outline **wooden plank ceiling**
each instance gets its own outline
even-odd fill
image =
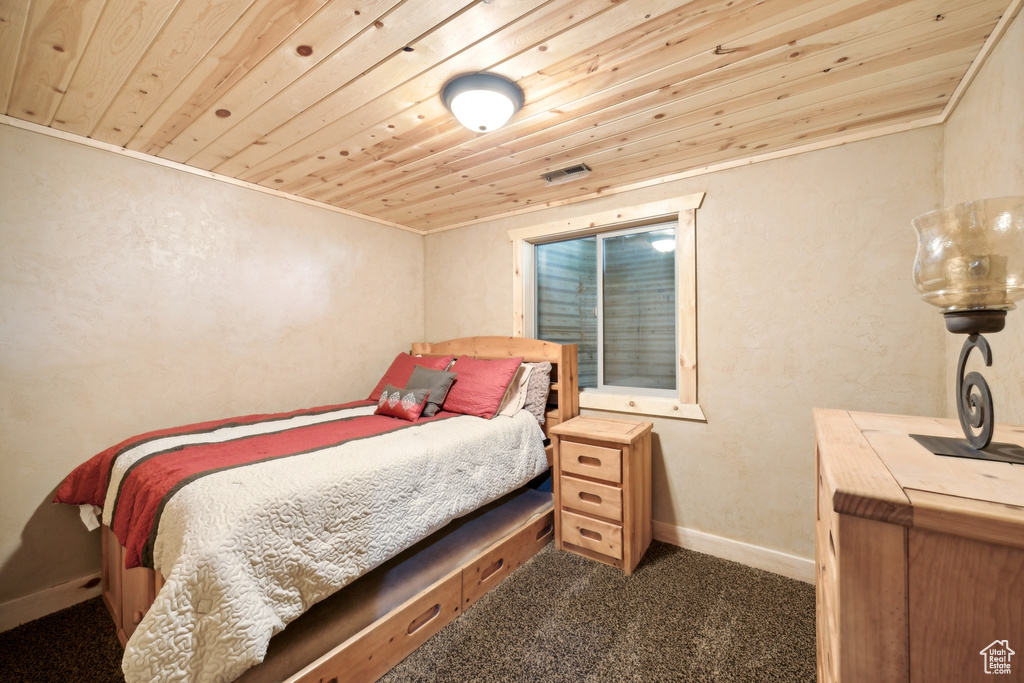
[[[426,231],[650,180],[694,169],[939,115],[1004,12],[1015,6],[1003,0],[0,0],[0,112],[21,119]],[[463,129],[443,106],[438,93],[452,76],[488,70],[516,81],[525,92],[526,104],[506,128],[480,135]],[[594,169],[588,178],[550,187],[540,174],[582,162]]]

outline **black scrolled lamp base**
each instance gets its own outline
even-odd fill
[[[982,336],[982,332],[994,333],[1002,330],[1005,322],[1006,311],[978,311],[971,313],[946,313],[946,328],[951,332],[968,334],[958,359],[956,388],[958,415],[966,440],[924,435],[910,435],[916,440],[936,455],[988,460],[1018,464],[1024,464],[1024,449],[1015,444],[991,442],[995,423],[992,395],[988,383],[979,372],[965,373],[967,360],[972,350],[978,348],[987,367],[992,365],[992,352],[988,341]]]

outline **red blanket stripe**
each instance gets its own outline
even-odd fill
[[[112,529],[126,550],[125,567],[152,566],[152,552],[161,513],[168,500],[185,485],[203,476],[228,469],[269,460],[309,453],[352,441],[395,431],[450,415],[439,413],[436,417],[423,419],[415,423],[384,416],[372,415],[339,419],[282,431],[239,438],[231,441],[190,445],[153,455],[134,465],[123,479],[113,512]]]
[[[128,439],[97,454],[71,472],[57,489],[52,502],[76,505],[89,504],[103,507],[113,465],[121,454],[146,442],[162,437],[209,432],[225,427],[248,425],[285,419],[303,415],[314,415],[357,406],[368,405],[373,402],[361,400],[342,404],[301,409],[285,413],[251,415],[217,420],[148,432]]]

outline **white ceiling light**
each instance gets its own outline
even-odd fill
[[[463,126],[475,132],[490,132],[503,126],[522,105],[524,97],[522,91],[515,83],[498,75],[487,73],[478,73],[460,76],[449,82],[443,90],[442,97],[444,104],[455,116]]]

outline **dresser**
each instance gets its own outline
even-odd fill
[[[909,435],[963,437],[958,422],[950,420],[815,409],[817,499],[816,532],[817,665],[819,682],[863,682],[964,683],[993,681],[1024,681],[1024,466],[933,455]],[[1020,445],[1024,453],[1024,426],[996,425],[994,441]]]
[[[555,542],[558,549],[573,552],[622,569],[626,575],[630,575],[651,543],[651,423],[585,416],[579,416],[550,429],[554,455]]]

